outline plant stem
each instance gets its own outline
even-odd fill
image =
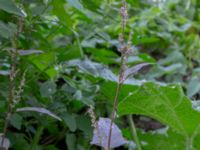
[[[12,103],[15,93],[15,85],[16,69],[16,60],[17,52],[15,38],[14,36],[13,45],[14,49],[11,53],[11,65],[10,80],[9,91],[8,106],[6,114],[4,126],[3,131],[2,139],[0,147],[1,148],[3,149],[3,145],[5,138],[5,136],[7,132],[8,125],[12,112]]]
[[[105,150],[110,150],[112,133],[112,129],[113,123],[115,119],[116,111],[119,98],[120,91],[121,89],[121,85],[123,84],[125,68],[126,68],[127,57],[126,53],[127,49],[127,46],[125,42],[125,30],[127,18],[126,2],[127,1],[123,0],[122,1],[123,7],[122,5],[120,12],[121,10],[122,22],[121,26],[122,30],[121,39],[120,41],[121,47],[119,50],[121,53],[121,61],[120,66],[119,77],[118,79],[116,92],[113,104],[113,107],[111,117],[111,121],[109,131],[108,138],[107,149]]]
[[[141,144],[137,134],[136,128],[133,120],[132,115],[128,115],[128,118],[130,126],[133,139],[133,141],[135,141],[137,148],[137,150],[142,150]]]
[[[108,141],[107,150],[110,150],[111,140],[112,131],[112,127],[115,117],[116,109],[119,97],[121,87],[121,83],[119,81],[117,85],[116,93],[113,106],[112,114],[111,118],[111,122],[109,132]]]
[[[40,140],[40,138],[43,132],[44,128],[44,126],[40,126],[37,130],[33,139],[30,150],[34,150],[39,142]]]
[[[186,140],[186,150],[193,150],[193,138],[192,137],[188,137]]]

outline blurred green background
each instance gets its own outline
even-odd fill
[[[11,143],[11,150],[96,150],[100,148],[90,144],[93,132],[89,115],[87,113],[88,107],[93,106],[96,116],[108,117],[111,113],[112,107],[113,96],[115,92],[117,75],[119,71],[120,58],[120,54],[117,50],[119,46],[118,37],[121,30],[119,11],[121,4],[121,0],[18,0],[14,1],[10,0],[0,0],[0,133],[3,129],[3,126],[8,103],[7,103],[9,87],[9,75],[11,63],[10,53],[12,53],[13,46],[12,41],[16,40],[18,52],[15,62],[17,67],[16,87],[19,86],[23,73],[26,72],[24,91],[19,102],[15,108],[9,124],[7,136]],[[128,37],[129,32],[133,31],[132,44],[135,53],[129,57],[128,62],[130,66],[143,62],[156,63],[152,67],[145,69],[126,83],[133,86],[125,88],[122,92],[122,97],[129,91],[134,90],[145,81],[150,81],[155,83],[180,84],[186,96],[192,100],[197,101],[200,97],[200,0],[127,0],[129,13],[129,19],[126,31]],[[170,129],[167,134],[171,137],[153,133],[165,126],[156,121],[151,119],[137,114],[134,118],[139,134],[145,150],[181,150],[185,147],[183,137]],[[63,121],[60,122],[48,116],[39,114],[36,112],[16,113],[15,109],[21,107],[43,107],[57,114]],[[116,122],[122,130],[124,136],[131,141],[131,137],[126,117],[119,117]],[[129,142],[129,144],[117,149],[135,149],[134,142]],[[197,150],[200,149],[199,145],[195,144]],[[19,26],[23,27],[19,32]],[[17,39],[13,38],[18,34]],[[143,131],[150,131],[147,134]]]

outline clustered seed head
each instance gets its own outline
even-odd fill
[[[26,72],[24,72],[22,77],[22,81],[21,79],[18,89],[18,90],[15,91],[14,97],[12,103],[12,107],[14,108],[18,103],[21,99],[21,94],[23,93],[25,84],[26,78],[25,79]]]
[[[125,35],[125,30],[128,19],[128,14],[127,5],[125,0],[122,1],[123,5],[120,10],[120,14],[122,18],[121,24],[122,26],[122,32],[120,33],[118,38],[120,46],[119,46],[118,50],[121,54],[122,60],[121,78],[120,76],[119,82],[122,83],[124,82],[123,74],[128,67],[127,64],[129,54],[130,56],[133,52],[132,43],[132,38],[133,32],[131,31],[129,35],[128,39],[126,42]]]
[[[91,119],[92,125],[90,126],[94,127],[95,130],[98,129],[97,125],[96,116],[94,112],[94,107],[92,106],[90,106],[89,110],[88,108],[88,113]]]
[[[120,9],[120,15],[122,18],[122,20],[121,25],[122,23],[122,28],[126,28],[125,27],[127,23],[128,17],[128,12],[125,0],[123,3],[123,5]]]
[[[129,55],[133,53],[132,44],[132,38],[133,32],[131,31],[129,35],[128,41],[127,44],[127,55]]]
[[[132,54],[132,46],[131,48],[132,42],[131,43],[132,37],[132,31],[129,35],[128,41],[126,44],[125,40],[124,29],[125,29],[128,18],[128,12],[126,4],[126,1],[123,1],[123,5],[120,10],[120,14],[122,18],[122,31],[123,29],[122,33],[120,33],[118,38],[120,45],[120,46],[118,50],[123,56],[127,56],[131,54]]]
[[[121,45],[118,50],[120,53],[121,51],[121,53],[123,56],[128,57],[129,55],[133,53],[133,48],[132,50],[131,44],[127,44],[125,45]]]
[[[124,43],[124,35],[121,33],[120,32],[118,39],[121,45],[125,44]]]
[[[127,18],[128,17],[128,13],[126,5],[125,5],[123,6],[122,6],[120,10],[120,14],[123,18]]]

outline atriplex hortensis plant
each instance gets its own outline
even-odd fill
[[[25,72],[20,83],[19,88],[18,90],[16,87],[16,79],[18,71],[17,68],[17,64],[18,46],[18,39],[19,35],[22,31],[23,27],[23,22],[22,18],[19,18],[18,20],[17,31],[14,35],[11,42],[12,42],[12,47],[13,47],[11,51],[9,52],[11,57],[11,63],[10,80],[9,90],[8,99],[8,106],[5,118],[4,126],[3,130],[2,139],[0,145],[0,149],[4,149],[5,148],[4,145],[5,138],[7,131],[8,125],[12,114],[16,104],[19,102],[21,95],[23,91],[23,89],[25,82]],[[10,146],[8,145],[7,147],[6,145],[6,149]]]
[[[119,76],[117,85],[116,94],[114,99],[113,108],[111,116],[111,120],[110,127],[109,131],[108,140],[107,150],[110,150],[111,140],[112,130],[112,126],[115,119],[116,111],[116,109],[118,102],[121,86],[124,80],[124,74],[127,66],[126,65],[128,55],[130,54],[132,50],[130,46],[131,42],[129,38],[128,44],[126,43],[125,38],[125,29],[127,21],[128,15],[127,8],[125,0],[123,2],[123,6],[121,7],[120,14],[122,18],[122,22],[121,24],[122,28],[122,32],[119,36],[119,41],[121,45],[120,44],[119,52],[121,52],[121,60]]]
[[[118,49],[121,54],[121,59],[119,75],[116,92],[114,100],[112,112],[111,117],[111,121],[109,130],[108,141],[107,149],[105,150],[110,150],[111,148],[111,140],[113,127],[113,123],[115,119],[116,115],[116,110],[118,103],[119,96],[121,88],[121,86],[129,75],[135,72],[147,64],[143,64],[137,67],[137,66],[132,69],[128,69],[127,62],[129,55],[133,53],[133,49],[131,48],[132,42],[132,33],[129,34],[129,37],[127,42],[125,39],[125,31],[128,19],[128,15],[127,4],[125,0],[122,0],[122,6],[120,10],[120,16],[122,17],[121,26],[122,30],[119,36],[120,47]],[[139,142],[136,131],[134,123],[132,119],[132,116],[129,116],[129,120],[132,130],[132,134],[135,142],[136,142],[138,150],[141,150],[140,142]],[[134,70],[135,71],[130,71],[130,70]]]
[[[94,144],[102,147],[107,150],[120,146],[127,143],[127,141],[123,138],[120,130],[114,122],[116,115],[116,110],[118,103],[119,96],[121,88],[121,87],[124,82],[130,75],[135,73],[139,71],[144,66],[148,65],[148,63],[144,63],[128,68],[127,62],[129,55],[133,53],[133,50],[131,46],[132,44],[132,32],[130,32],[127,42],[125,39],[125,31],[128,19],[128,14],[126,1],[124,0],[122,2],[122,4],[123,4],[120,10],[120,15],[122,18],[121,25],[122,30],[119,36],[119,41],[120,45],[119,49],[118,49],[121,54],[121,59],[119,75],[117,85],[113,106],[111,117],[110,119],[108,118],[99,118],[98,122],[96,122],[96,117],[94,117],[94,113],[90,109],[89,113],[92,119],[92,123],[94,128],[94,133],[93,138],[91,144]],[[138,150],[141,150],[141,148],[139,140],[137,136],[136,130],[131,114],[128,118],[130,124],[132,136],[137,146]],[[115,138],[114,140],[112,139]]]

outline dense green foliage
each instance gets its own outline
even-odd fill
[[[120,63],[120,58],[118,36],[121,31],[119,11],[121,0],[4,0],[0,0],[0,133],[3,133],[7,113],[12,99],[12,109],[6,134],[6,138],[10,141],[12,150],[94,150],[99,148],[90,144],[93,133],[92,123],[88,110],[92,105],[97,118],[110,116],[117,83]],[[120,95],[120,102],[118,106],[118,116],[115,122],[122,131],[123,136],[130,142],[118,149],[136,149],[130,133],[126,115],[133,114],[140,141],[144,150],[200,150],[200,107],[199,103],[200,79],[200,0],[165,0],[161,1],[145,0],[127,0],[129,12],[128,26],[125,32],[128,38],[129,33],[133,31],[132,41],[134,54],[129,57],[128,62],[129,67],[145,62],[150,63],[152,67],[146,67],[141,71],[127,80],[122,87]],[[152,123],[159,124],[159,128],[153,125],[150,132],[149,127]],[[11,74],[14,67],[16,75]],[[10,81],[13,75],[15,81]]]

